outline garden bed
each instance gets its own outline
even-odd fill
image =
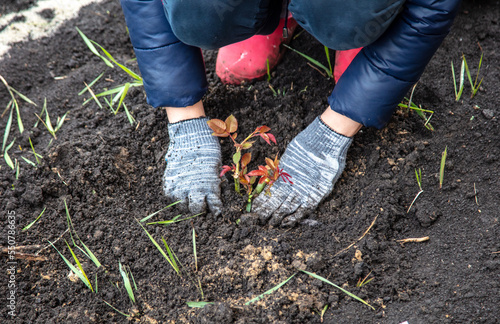
[[[199,278],[203,291],[185,275],[180,277],[157,250],[137,221],[169,204],[161,188],[168,140],[166,112],[148,107],[142,88],[132,88],[124,101],[136,120],[132,126],[123,110],[115,115],[91,101],[82,107],[90,93],[77,94],[103,71],[105,75],[92,87],[96,92],[131,81],[129,76],[116,68],[111,69],[89,51],[76,30],[76,26],[117,58],[138,72],[118,1],[110,0],[83,8],[78,18],[66,22],[53,36],[15,44],[0,62],[0,73],[12,87],[37,103],[37,108],[20,100],[20,110],[25,129],[20,135],[15,117],[8,143],[17,138],[8,155],[19,162],[18,179],[3,158],[0,162],[1,223],[3,228],[0,246],[9,247],[8,220],[15,220],[15,246],[31,248],[20,251],[45,260],[31,260],[20,254],[13,261],[3,252],[0,296],[10,296],[8,267],[15,267],[15,317],[9,316],[6,298],[0,317],[16,323],[97,322],[122,322],[130,320],[146,323],[319,323],[325,304],[324,323],[495,323],[500,312],[500,166],[499,98],[500,78],[500,5],[495,1],[464,1],[451,33],[426,69],[413,94],[413,102],[435,112],[430,122],[435,130],[431,132],[416,113],[400,107],[384,130],[364,129],[356,136],[348,154],[347,167],[332,193],[305,222],[292,228],[275,228],[258,223],[254,217],[244,214],[244,201],[235,193],[231,181],[222,182],[224,209],[220,217],[207,214],[169,225],[146,225],[147,229],[159,243],[163,236],[193,278]],[[204,100],[208,116],[223,119],[233,113],[239,121],[242,135],[265,123],[279,142],[271,148],[262,142],[252,148],[255,162],[282,152],[288,143],[328,106],[326,98],[335,83],[309,66],[301,56],[289,51],[268,82],[281,93],[275,97],[266,80],[238,86],[223,86],[214,73],[216,51],[205,51],[205,57],[210,89]],[[477,95],[471,99],[467,76],[462,97],[456,102],[450,63],[453,59],[458,77],[462,52],[475,79],[479,59],[484,52],[480,76],[485,78]],[[71,244],[96,293],[69,275],[71,271],[48,240],[68,259],[73,260],[64,240]],[[322,45],[304,31],[290,46],[327,64]],[[65,202],[77,235],[104,265],[99,268],[72,245],[67,222]],[[35,127],[45,99],[53,123],[69,110],[65,121],[54,139],[41,122]],[[119,262],[132,272],[136,284],[135,303],[130,302],[119,271]],[[372,304],[374,310],[349,297],[337,289],[298,270],[313,272],[348,290]],[[154,221],[170,219],[181,213],[173,206],[152,217]],[[276,291],[251,304],[244,304],[297,273],[292,279]],[[440,162],[446,146],[447,150],[443,187],[439,188]],[[229,162],[233,150],[227,139],[222,139],[223,159]],[[419,189],[414,169],[422,169],[422,192],[407,212]],[[0,88],[0,105],[5,108],[11,97],[2,84]],[[187,301],[215,302],[202,308],[188,307]],[[192,231],[196,231],[197,269],[193,255]],[[429,237],[429,241],[400,243],[400,239]],[[20,231],[45,209],[44,213],[30,229]],[[43,157],[37,165],[30,144],[30,138],[37,153]],[[9,114],[0,119],[0,130],[3,135]],[[374,279],[359,288],[356,283],[365,277]],[[31,160],[37,167],[27,164],[21,157]],[[3,10],[17,10],[11,3]],[[18,1],[21,10],[29,2]]]

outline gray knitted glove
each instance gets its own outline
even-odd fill
[[[164,189],[166,196],[176,201],[182,199],[181,207],[188,208],[191,213],[201,213],[208,208],[216,215],[220,214],[222,205],[220,198],[220,179],[218,175],[221,165],[221,151],[218,139],[211,135],[212,131],[207,124],[208,118],[204,117],[182,121],[168,125],[170,142],[166,157],[167,166],[164,175]]]
[[[317,117],[306,129],[296,136],[288,146],[280,161],[280,168],[291,175],[292,184],[286,183],[281,179],[275,183],[271,190],[271,196],[261,194],[254,201],[254,211],[259,215],[261,220],[265,222],[269,221],[272,226],[291,226],[295,224],[315,209],[322,200],[331,193],[334,185],[344,169],[347,150],[353,139],[334,132]]]

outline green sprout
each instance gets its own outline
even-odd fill
[[[320,62],[305,54],[285,44],[281,44],[285,47],[289,49],[303,57],[313,64],[313,65],[310,66],[314,68],[320,68],[316,70],[318,70],[323,76],[330,78],[334,75],[333,74],[330,61],[329,51],[328,51],[327,47],[325,47],[325,51],[330,68],[327,67],[320,63]],[[325,73],[321,72],[322,69]]]
[[[425,121],[424,126],[429,130],[434,131],[434,127],[430,124],[430,120],[432,117],[435,111],[424,109],[420,105],[418,106],[413,102],[409,99],[405,97],[404,99],[408,101],[408,104],[400,103],[399,102],[398,107],[403,108],[414,110],[417,114],[420,117]],[[430,114],[428,118],[426,114],[426,113]],[[412,90],[412,94],[413,96],[413,92]]]
[[[86,83],[84,89],[78,94],[80,95],[84,94],[88,90],[92,97],[84,101],[83,105],[87,104],[90,100],[95,100],[101,109],[103,105],[99,102],[98,98],[102,97],[114,115],[116,115],[123,104],[123,106],[130,124],[133,125],[135,120],[125,104],[124,105],[124,100],[128,92],[131,87],[143,87],[143,81],[142,77],[116,60],[107,50],[96,42],[90,39],[78,28],[76,28],[78,32],[91,52],[100,58],[109,68],[114,68],[113,63],[130,76],[132,77],[132,81],[111,89],[106,90],[106,91],[96,94],[91,90],[91,86],[93,85],[102,77],[103,73],[102,73],[88,85]],[[99,48],[104,54],[104,56],[96,49]],[[109,101],[105,96],[110,96]],[[116,108],[113,107],[117,104]]]
[[[471,98],[473,98],[476,94],[480,87],[484,78],[484,76],[478,83],[478,79],[480,71],[483,58],[483,53],[481,53],[481,57],[480,58],[476,76],[474,83],[472,82],[472,78],[469,70],[464,54],[463,57],[463,61],[468,78],[469,81],[472,89],[471,92]]]
[[[407,211],[408,214],[410,210],[414,203],[417,199],[422,192],[423,194],[422,183],[422,173],[420,168],[419,167],[418,172],[416,168],[415,171],[416,180],[419,188],[419,191],[416,195],[409,207]]]
[[[22,231],[25,231],[32,227],[41,217],[44,213],[46,209],[46,206],[34,221],[33,221],[22,229]]]
[[[121,263],[120,261],[119,263],[119,271],[123,279],[125,288],[129,297],[133,304],[134,302],[135,304],[135,298],[130,280],[128,272],[124,268]],[[136,287],[135,287],[136,289],[138,288]]]
[[[314,278],[324,282],[340,290],[347,295],[356,300],[368,306],[374,310],[375,310],[375,308],[362,299],[346,290],[324,278],[318,275],[304,270],[299,270],[305,273]]]
[[[357,283],[356,286],[358,288],[360,288],[366,285],[375,278],[372,278],[368,279],[371,273],[371,270],[370,273],[363,278],[359,278]]]
[[[270,69],[269,60],[270,59],[266,59],[266,63],[267,75],[267,82],[269,83],[271,79]]]
[[[451,61],[451,65],[453,80],[454,84],[455,100],[458,101],[460,100],[464,87],[464,80],[465,66],[465,62],[463,58],[462,60],[460,74],[459,84],[458,88],[457,85],[453,61]]]
[[[296,273],[294,274],[285,280],[274,287],[259,295],[255,297],[249,301],[244,304],[247,305],[248,305],[257,301],[261,299],[266,295],[270,294],[282,287],[284,285],[291,279],[296,275]]]
[[[58,117],[57,120],[55,127],[52,125],[48,110],[47,111],[46,104],[46,99],[45,97],[44,104],[44,109],[41,111],[45,111],[45,121],[37,114],[35,114],[38,118],[45,126],[49,132],[54,138],[55,139],[57,139],[56,133],[62,126],[69,111],[65,113],[62,117]]]
[[[441,161],[440,165],[439,178],[439,187],[441,190],[443,182],[444,178],[444,172],[446,160],[447,154],[447,145],[442,153]]]

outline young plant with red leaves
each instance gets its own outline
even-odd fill
[[[236,192],[241,193],[241,184],[244,188],[248,196],[247,212],[251,207],[251,199],[260,193],[267,186],[267,193],[276,180],[280,177],[286,182],[292,183],[290,180],[290,175],[279,168],[279,161],[277,157],[273,160],[266,158],[266,166],[259,166],[259,169],[249,172],[247,167],[251,160],[251,153],[246,153],[242,155],[242,151],[251,148],[255,142],[250,139],[260,136],[263,139],[270,145],[272,143],[277,144],[274,135],[269,133],[270,129],[268,126],[259,126],[239,144],[236,140],[237,136],[238,123],[235,117],[231,115],[224,121],[217,119],[208,120],[208,125],[214,132],[212,135],[219,137],[230,137],[234,144],[236,151],[233,156],[233,162],[230,166],[225,164],[222,168],[221,177],[231,170],[234,180]],[[253,186],[259,176],[260,178],[255,190]]]

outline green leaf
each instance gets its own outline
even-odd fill
[[[132,302],[135,303],[135,299],[134,294],[132,289],[130,280],[128,276],[128,274],[123,268],[121,262],[119,262],[119,271],[123,279],[125,288]]]
[[[94,292],[94,291],[90,282],[79,260],[75,254],[74,253],[69,244],[65,241],[65,242],[71,253],[74,259],[77,264],[78,268],[79,268],[81,273],[84,277],[86,281],[85,281],[88,285],[89,288]]]
[[[13,145],[16,139],[14,137],[14,139],[6,148],[4,152],[4,158],[7,164],[10,168],[14,170],[14,164],[9,155],[8,152]]]
[[[349,296],[359,301],[375,310],[375,308],[366,302],[362,299],[346,290],[333,283],[326,279],[318,275],[304,270],[299,270],[301,271],[316,279],[317,279],[331,285],[340,290]]]
[[[239,151],[237,152],[233,155],[233,161],[235,165],[236,163],[236,166],[239,162],[241,158],[241,152]]]
[[[104,72],[102,72],[99,76],[95,78],[92,82],[87,85],[88,84],[85,84],[85,88],[81,90],[78,94],[79,96],[81,95],[90,89],[104,74]]]
[[[148,220],[157,214],[164,210],[181,202],[181,200],[175,202],[171,204],[170,204],[163,208],[147,216],[140,220],[140,222],[144,222]]]
[[[264,297],[264,296],[272,293],[280,288],[284,285],[297,274],[295,273],[287,279],[274,287],[268,290],[262,294],[252,299],[246,303],[244,304],[247,305],[259,300]]]
[[[78,269],[67,259],[61,253],[53,244],[52,242],[48,241],[51,246],[56,250],[67,265],[71,270],[74,274],[75,273],[86,286],[93,291],[87,278],[87,281],[85,276],[81,273],[79,269]]]
[[[200,213],[192,216],[187,217],[182,219],[179,219],[181,215],[178,215],[171,219],[172,220],[167,220],[163,221],[153,222],[147,223],[147,225],[155,225],[153,224],[160,225],[166,225],[179,222],[193,218],[203,214],[204,213]]]
[[[40,218],[44,213],[46,209],[46,207],[45,207],[36,219],[22,229],[22,231],[25,231],[32,227]]]
[[[9,118],[8,118],[6,126],[4,133],[2,148],[2,152],[4,152],[7,141],[10,133],[13,117],[13,106],[10,110]],[[9,109],[9,105],[10,107],[13,103],[12,99],[7,106],[6,110],[7,109]]]
[[[106,65],[112,68],[114,68],[114,66],[103,56],[99,53],[92,43],[92,41],[77,27],[75,27],[78,32],[84,41],[87,46],[91,51],[93,53],[97,56],[103,60]]]
[[[327,74],[327,75],[331,76],[330,74],[330,70],[318,61],[300,52],[285,44],[281,44],[285,47],[291,50],[305,58],[315,65],[324,70]]]
[[[188,307],[197,308],[201,308],[205,307],[205,306],[210,304],[214,304],[214,302],[208,302],[200,301],[196,302],[190,301],[192,302],[187,302]]]
[[[30,160],[22,156],[20,157],[26,162],[34,167],[36,167],[36,164]]]

